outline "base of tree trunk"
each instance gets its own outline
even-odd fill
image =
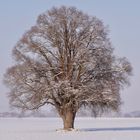
[[[69,132],[71,131],[76,132],[80,130],[76,129],[70,128],[68,129],[58,129],[55,131],[60,132]]]
[[[67,131],[72,131],[74,128],[74,122],[75,116],[75,112],[71,111],[72,110],[68,110],[64,112],[66,113],[63,115],[62,114],[63,124],[64,128],[63,129]]]

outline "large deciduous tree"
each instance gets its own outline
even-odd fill
[[[64,125],[64,129],[69,129],[74,128],[74,121],[76,113],[81,106],[86,105],[91,107],[95,111],[104,110],[109,108],[114,110],[118,110],[120,103],[120,89],[126,84],[128,84],[128,78],[131,73],[132,69],[130,64],[126,58],[117,58],[113,53],[113,49],[108,36],[108,30],[103,24],[103,22],[96,17],[87,15],[73,7],[64,7],[54,8],[40,15],[37,20],[36,25],[32,27],[29,31],[27,31],[17,43],[13,50],[13,54],[16,64],[8,69],[5,75],[5,82],[10,88],[9,97],[11,105],[23,109],[28,109],[30,110],[37,109],[46,104],[50,104],[54,106],[63,120]]]

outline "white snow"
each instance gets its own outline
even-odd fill
[[[69,132],[61,131],[55,131],[57,130],[61,130],[62,126],[62,122],[61,119],[57,118],[27,118],[13,119],[9,118],[5,119],[1,118],[0,121],[0,140],[140,140],[140,118],[96,118],[98,119],[90,118],[76,118],[75,125],[76,131]]]

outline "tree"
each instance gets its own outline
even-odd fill
[[[94,111],[104,110],[108,109],[118,110],[120,103],[120,89],[129,82],[128,78],[131,73],[132,69],[130,64],[126,58],[117,58],[113,53],[113,49],[108,36],[108,30],[103,24],[103,22],[96,17],[87,15],[73,7],[68,8],[63,6],[59,8],[54,8],[42,14],[38,17],[36,25],[32,27],[29,31],[27,31],[17,43],[13,50],[13,54],[16,64],[8,69],[5,75],[5,82],[10,88],[9,97],[10,103],[12,106],[20,108],[24,110],[32,110],[37,109],[46,104],[50,104],[54,106],[63,120],[64,125],[64,129],[71,130],[74,126],[74,120],[78,109],[84,105],[92,107]]]

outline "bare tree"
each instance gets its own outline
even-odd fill
[[[64,128],[70,130],[74,127],[74,121],[76,113],[82,105],[91,106],[96,111],[109,109],[118,110],[120,103],[120,89],[126,84],[128,84],[128,78],[131,73],[132,69],[130,64],[126,58],[118,58],[114,56],[112,46],[108,37],[108,29],[103,25],[102,21],[95,17],[87,15],[73,7],[64,7],[54,8],[42,14],[38,17],[36,25],[26,32],[23,36],[17,43],[13,50],[13,54],[16,64],[12,67],[8,69],[5,75],[5,82],[10,88],[9,98],[11,105],[25,110],[27,109],[32,110],[37,109],[46,104],[50,104],[54,106],[63,120]]]

